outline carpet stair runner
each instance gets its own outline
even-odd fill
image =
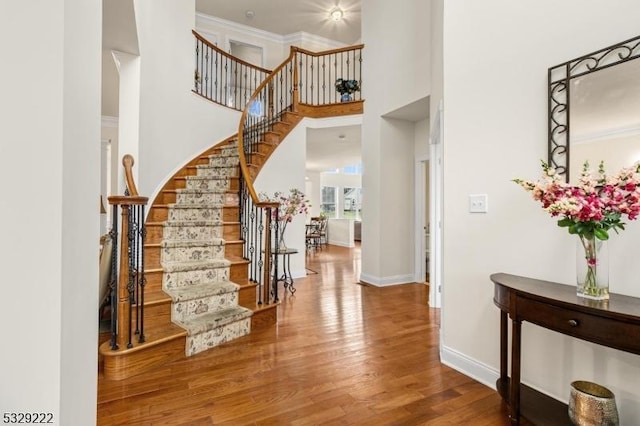
[[[229,193],[230,186],[229,178],[236,175],[239,161],[236,145],[230,144],[222,148],[220,153],[209,156],[209,164],[197,165],[197,175],[186,177],[186,188],[177,189],[176,203],[169,205],[168,220],[164,223],[161,247],[161,263],[163,271],[162,288],[172,298],[171,318],[174,323],[187,330],[186,356],[190,356],[250,333],[252,311],[238,304],[240,286],[230,281],[230,261],[225,259],[225,242],[222,238],[223,232],[223,206],[237,205],[237,194]]]

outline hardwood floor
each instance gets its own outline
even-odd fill
[[[98,401],[98,425],[362,425],[507,425],[506,408],[495,391],[441,364],[438,359],[438,333],[439,311],[427,307],[428,287],[422,283],[380,288],[357,284],[360,267],[360,250],[329,246],[325,250],[307,255],[308,277],[295,280],[296,295],[282,293],[278,324],[192,357],[169,364],[150,373],[120,381],[108,381],[99,376]]]

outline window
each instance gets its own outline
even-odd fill
[[[320,209],[322,214],[329,218],[336,218],[336,188],[323,186],[321,189],[321,202]]]
[[[342,214],[342,218],[361,220],[360,212],[361,214],[362,188],[353,188],[345,187],[343,190],[344,202]]]
[[[362,175],[362,171],[363,167],[362,168],[362,163],[346,166],[342,170],[344,174],[357,175]]]

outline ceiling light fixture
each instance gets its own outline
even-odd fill
[[[331,19],[336,22],[340,21],[343,18],[344,14],[343,10],[339,7],[334,7],[329,13]]]
[[[253,19],[253,18],[255,14],[253,10],[247,10],[245,13],[246,18],[249,19]]]

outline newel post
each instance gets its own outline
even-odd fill
[[[129,260],[128,256],[129,250],[129,210],[130,206],[125,203],[120,206],[122,211],[121,218],[121,235],[120,266],[119,268],[120,274],[118,278],[117,311],[118,314],[117,319],[117,343],[120,348],[131,347],[130,328],[131,313],[130,310],[130,293],[128,288],[129,282]]]
[[[299,97],[299,75],[297,57],[297,50],[295,46],[291,46],[293,61],[293,80],[292,103],[292,107],[294,112],[298,111]]]
[[[272,208],[264,208],[265,217],[265,237],[264,241],[265,253],[263,276],[263,283],[265,283],[262,288],[263,292],[261,300],[263,300],[268,304],[270,303],[271,277],[270,278],[271,268],[271,259],[272,255],[271,250],[272,250],[271,239],[272,232],[271,225]]]

